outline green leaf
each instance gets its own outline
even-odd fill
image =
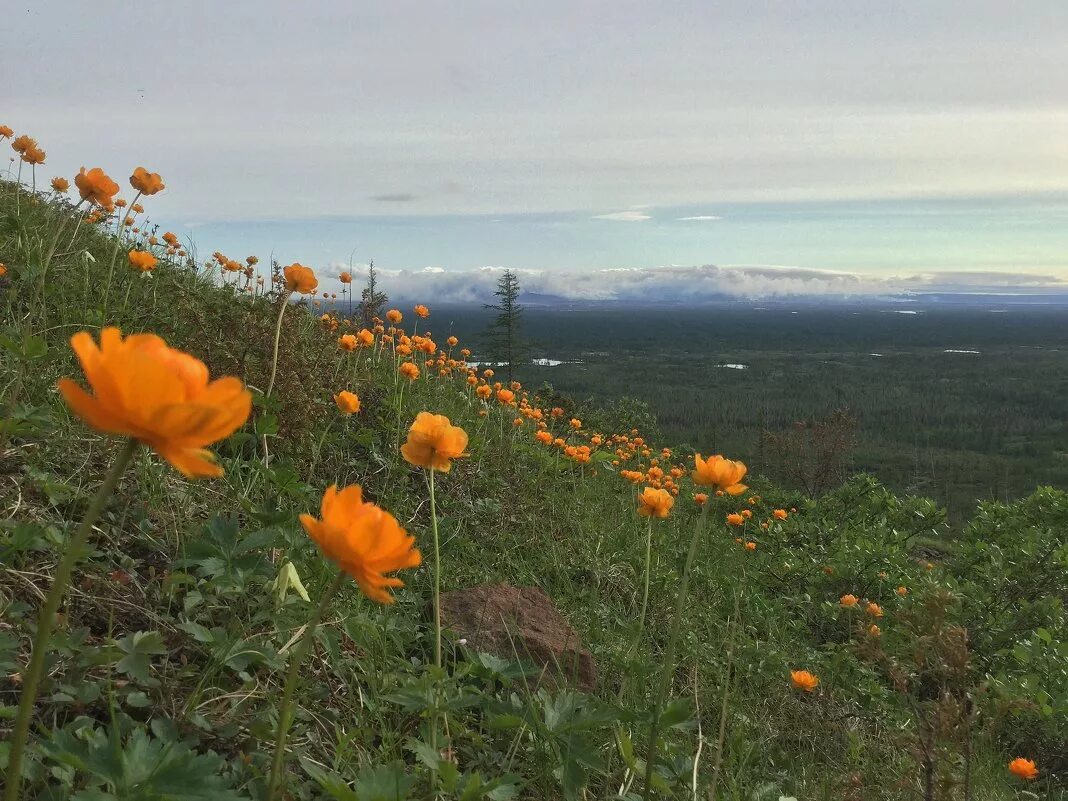
[[[167,653],[167,649],[159,632],[154,631],[132,633],[117,641],[116,645],[125,655],[116,665],[117,670],[146,683],[151,681],[149,669],[152,656],[161,655]]]

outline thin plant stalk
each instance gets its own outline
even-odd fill
[[[435,665],[440,673],[442,666],[442,625],[440,597],[440,581],[441,575],[439,530],[436,511],[435,482],[435,468],[430,468],[428,477],[430,501],[433,544],[434,572],[433,581],[433,599],[435,622]],[[436,679],[435,678],[434,702],[431,719],[431,745],[436,755],[437,751],[437,718],[438,714],[437,703]]]
[[[652,515],[648,519],[645,553],[644,574],[644,583],[643,596],[637,632],[635,639],[628,653],[628,657],[632,655],[637,648],[642,636],[646,619],[650,585],[651,559],[652,521]]]
[[[117,216],[116,235],[115,244],[110,258],[104,296],[102,320],[107,321],[108,305],[113,276],[118,253],[122,243],[124,230],[126,226],[126,218],[127,214],[124,209],[119,209]],[[133,205],[136,205],[142,193],[138,191],[129,207],[132,210]]]
[[[284,789],[284,770],[286,741],[293,717],[293,698],[298,680],[299,669],[306,657],[314,641],[314,635],[333,597],[347,575],[343,571],[339,571],[323,595],[291,659],[286,678],[280,707],[275,746],[268,786],[267,801],[274,801],[282,797]]]
[[[137,449],[139,442],[130,438],[125,444],[110,468],[77,529],[70,540],[55,572],[52,585],[39,614],[30,661],[23,675],[21,696],[11,741],[5,783],[4,801],[17,801],[20,794],[22,763],[34,710],[35,702],[43,672],[46,653],[57,613],[65,596],[73,568],[87,541],[89,534]]]
[[[660,718],[665,698],[669,692],[674,669],[674,659],[681,628],[683,612],[687,601],[689,580],[692,566],[705,524],[709,505],[705,504],[700,518],[694,529],[680,581],[675,611],[657,693],[654,700],[654,708],[646,754],[646,768],[644,780],[645,793],[644,798],[649,799],[653,798],[652,780],[660,731]]]
[[[283,296],[275,327],[271,370],[264,398],[269,398],[273,390],[276,377],[279,352],[280,338],[283,317],[293,291],[287,291]],[[262,436],[262,447],[264,455],[265,467],[269,466],[269,455],[266,432]]]

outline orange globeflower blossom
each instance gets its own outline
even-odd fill
[[[21,155],[21,159],[28,164],[35,165],[44,164],[46,157],[46,152],[42,149],[36,146],[32,146],[23,151]]]
[[[752,517],[752,512],[748,509],[742,509],[740,513],[744,518],[749,519]]]
[[[801,690],[805,692],[811,692],[818,686],[819,682],[818,677],[806,670],[798,670],[796,671],[791,671],[791,679],[793,687]]]
[[[582,421],[576,418],[572,418],[569,422],[570,428],[577,430],[581,429],[582,425]]]
[[[365,328],[360,330],[357,334],[358,343],[360,347],[368,347],[374,344],[374,334],[368,329]]]
[[[881,636],[881,630],[879,626],[873,623],[869,627],[868,631],[869,635],[873,637],[877,637]]]
[[[403,315],[399,310],[395,309],[391,309],[386,312],[386,317],[388,321],[394,324],[400,323],[403,319]]]
[[[695,484],[715,486],[730,495],[738,495],[748,488],[740,482],[747,472],[747,466],[742,462],[729,460],[719,455],[710,456],[707,460],[703,459],[700,454],[695,454],[695,468],[692,472],[692,479]]]
[[[755,551],[757,547],[757,543],[752,541],[748,541],[744,543],[745,549],[749,551]]]
[[[166,187],[158,173],[151,173],[142,167],[137,167],[134,172],[130,177],[130,185],[142,195],[151,196],[161,191]]]
[[[6,265],[2,263],[0,263],[0,278],[2,278],[7,272],[8,271]]]
[[[177,235],[172,232],[166,232],[162,235],[162,239],[169,245],[173,246],[177,245],[178,239]]]
[[[451,468],[451,460],[463,456],[468,443],[468,435],[462,428],[452,425],[448,417],[424,411],[418,414],[409,431],[407,440],[401,447],[402,457],[413,465],[447,473]]]
[[[694,502],[699,505],[703,505],[708,502],[709,496],[705,493],[694,493],[693,498]]]
[[[896,594],[900,597],[905,597],[908,593],[908,589],[904,586],[899,586],[896,591]]]
[[[352,281],[352,277],[350,273],[346,271],[340,273],[339,277],[339,281],[344,284],[350,284]]]
[[[64,193],[68,192],[70,185],[69,181],[62,177],[54,177],[51,181],[51,185],[54,190],[59,193]]]
[[[21,155],[27,150],[33,148],[37,147],[37,141],[28,135],[24,135],[14,138],[11,144],[12,149]]]
[[[343,334],[338,340],[339,347],[346,351],[354,351],[358,345],[356,336],[352,334]]]
[[[302,525],[327,559],[336,563],[341,570],[355,579],[360,589],[369,598],[385,605],[395,602],[389,588],[405,586],[400,579],[384,575],[404,568],[417,567],[421,562],[421,552],[414,547],[415,538],[407,534],[394,517],[376,505],[363,500],[361,486],[351,485],[339,490],[334,484],[324,493],[321,505],[321,520],[305,513],[300,515]]]
[[[160,337],[150,334],[135,334],[124,338],[118,328],[109,327],[102,330],[99,346],[87,332],[79,332],[72,337],[71,345],[79,359],[93,393],[89,394],[70,378],[59,379],[58,387],[68,406],[88,425],[103,432],[127,436],[141,441],[157,452],[184,475],[191,478],[221,476],[223,472],[205,446],[226,438],[243,425],[251,411],[251,395],[238,378],[227,377],[209,381],[208,367],[193,356],[168,346]]]
[[[869,602],[866,608],[866,612],[870,615],[876,618],[881,618],[884,614],[881,608],[877,603],[873,602]]]
[[[1039,772],[1035,762],[1021,757],[1017,757],[1008,764],[1008,769],[1013,775],[1026,780],[1032,780],[1038,778]]]
[[[786,520],[788,516],[787,512],[783,509],[775,509],[772,513],[775,518],[781,521]]]
[[[492,392],[492,388],[487,384],[482,384],[484,385],[479,385],[476,389],[476,395],[483,400],[487,400],[491,396]]]
[[[667,518],[675,500],[666,490],[646,487],[639,497],[638,515],[645,517]]]
[[[541,443],[545,445],[551,444],[553,440],[552,434],[545,430],[538,430],[535,435],[536,439]]]
[[[451,336],[446,340],[449,347],[454,347],[458,344],[459,340],[456,336]]]
[[[840,604],[842,607],[849,608],[855,607],[859,602],[858,598],[851,594],[847,594],[840,597]]]
[[[7,138],[12,137],[14,133],[13,129],[6,125],[0,125],[0,140]]]
[[[514,392],[507,389],[499,389],[496,394],[496,398],[501,404],[508,405],[512,404],[514,401]]]
[[[415,380],[419,377],[420,373],[418,366],[411,362],[403,362],[398,369],[400,373],[411,380]]]
[[[727,514],[726,521],[729,525],[737,527],[744,525],[745,519],[741,514],[735,513]]]
[[[133,250],[128,253],[128,259],[131,267],[144,273],[155,269],[158,263],[157,259],[149,252]]]
[[[87,172],[83,166],[75,178],[75,184],[82,200],[87,200],[100,206],[106,210],[111,210],[115,204],[113,197],[119,190],[119,186],[99,168],[92,168]]]
[[[361,403],[359,398],[356,394],[346,390],[344,390],[333,396],[336,404],[340,412],[345,415],[351,415],[359,412],[361,407]]]
[[[284,268],[283,272],[287,291],[292,292],[298,292],[302,294],[310,294],[316,291],[318,283],[313,270],[298,263],[294,263]]]
[[[421,304],[414,306],[414,311],[417,316],[421,318],[427,318],[430,316],[430,312],[427,306]]]

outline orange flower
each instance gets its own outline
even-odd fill
[[[699,505],[704,505],[708,500],[709,496],[705,493],[696,493],[692,496],[695,503]]]
[[[4,138],[12,137],[14,132],[13,129],[6,125],[0,125],[0,141]]]
[[[747,541],[744,545],[745,549],[749,551],[755,551],[757,547],[756,542],[751,541]]]
[[[1032,780],[1038,778],[1039,772],[1035,762],[1021,757],[1017,757],[1008,764],[1008,770],[1014,775],[1020,778],[1028,780]]]
[[[2,278],[7,272],[8,271],[6,265],[2,263],[0,263],[0,278]]]
[[[132,187],[143,195],[150,196],[162,191],[165,187],[160,175],[156,173],[151,173],[142,167],[137,167],[130,178],[130,183]]]
[[[37,141],[28,135],[23,134],[16,138],[10,143],[13,150],[21,155],[27,150],[33,148],[37,147]]]
[[[22,160],[27,163],[33,165],[43,164],[45,162],[46,152],[35,145],[25,149],[21,154]]]
[[[298,292],[302,294],[310,294],[316,291],[318,283],[313,271],[309,268],[298,263],[294,263],[284,268],[284,275],[287,291],[292,292]]]
[[[719,455],[714,455],[705,460],[699,454],[695,454],[695,468],[692,472],[692,479],[695,484],[715,486],[730,495],[738,495],[748,488],[740,482],[747,472],[747,466],[742,462],[729,460]]]
[[[447,472],[451,469],[451,460],[463,456],[468,443],[468,435],[462,428],[452,425],[448,417],[424,411],[418,414],[410,429],[406,443],[401,446],[402,455],[406,461],[416,466]]]
[[[798,670],[796,671],[791,671],[791,680],[794,688],[802,690],[805,692],[811,692],[818,686],[819,682],[818,677],[806,670]]]
[[[496,396],[497,399],[501,404],[508,405],[513,404],[515,395],[511,390],[505,389],[501,389],[497,391]]]
[[[868,631],[869,635],[873,637],[877,637],[881,636],[881,630],[879,626],[873,623],[869,627]]]
[[[538,430],[535,435],[536,439],[541,443],[547,445],[551,444],[553,440],[552,434],[545,430]]]
[[[403,362],[399,368],[399,372],[406,377],[413,381],[419,377],[420,373],[418,366],[411,362]]]
[[[388,321],[394,324],[400,323],[403,319],[403,315],[399,310],[395,309],[391,309],[387,311],[386,317]]]
[[[420,304],[414,307],[414,311],[417,316],[421,318],[428,318],[430,314],[428,307],[424,305]]]
[[[855,607],[859,602],[858,598],[851,594],[847,594],[840,597],[840,604],[842,607],[849,608]]]
[[[484,400],[488,399],[492,393],[492,389],[488,384],[484,384],[476,387],[476,393],[478,397]]]
[[[901,597],[905,597],[908,593],[908,589],[904,586],[899,586],[896,591],[896,594]]]
[[[356,394],[346,390],[344,390],[333,396],[335,402],[340,412],[345,415],[351,415],[359,412],[361,407],[361,403],[359,398]]]
[[[358,344],[356,336],[352,334],[343,334],[338,340],[339,347],[346,351],[353,351],[357,348]]]
[[[131,267],[144,273],[155,269],[158,263],[157,259],[149,252],[133,250],[128,253],[128,259]]]
[[[735,513],[727,514],[726,521],[729,525],[737,527],[744,525],[745,519],[741,514]]]
[[[350,273],[346,271],[340,273],[339,277],[339,281],[344,284],[350,284],[352,281],[352,277]]]
[[[178,239],[177,235],[172,232],[165,232],[162,236],[163,240],[169,244],[167,245],[175,246],[177,245]]]
[[[667,518],[675,500],[666,490],[646,487],[639,498],[638,515],[645,517]]]
[[[869,602],[866,608],[866,612],[870,615],[876,618],[881,618],[884,614],[881,608],[877,603],[873,602]]]
[[[97,430],[138,439],[156,451],[184,475],[191,478],[221,476],[223,471],[204,447],[229,436],[245,423],[251,409],[251,395],[237,378],[227,377],[210,381],[207,367],[193,356],[167,346],[160,337],[150,334],[129,335],[124,340],[119,328],[107,327],[101,332],[100,347],[86,331],[75,334],[70,341],[94,394],[90,395],[71,379],[61,378],[57,385],[69,407],[86,423]]]
[[[87,173],[83,166],[74,180],[81,198],[96,204],[107,210],[111,210],[114,205],[114,196],[119,190],[119,186],[99,168],[92,168]]]
[[[334,485],[325,491],[321,505],[321,520],[304,513],[299,518],[309,536],[314,540],[326,558],[338,564],[340,569],[354,578],[363,593],[371,599],[384,604],[393,603],[394,598],[388,589],[405,586],[400,579],[384,575],[405,568],[419,566],[422,554],[414,546],[415,538],[408,535],[393,516],[374,504],[363,500],[361,487],[350,485],[340,490]]]
[[[368,347],[374,344],[374,334],[369,330],[363,327],[357,334],[358,343],[360,347]]]
[[[775,518],[781,521],[786,520],[788,516],[787,512],[783,509],[775,509],[772,513]]]

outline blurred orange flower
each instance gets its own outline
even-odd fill
[[[420,371],[418,366],[411,362],[405,362],[400,365],[399,370],[400,373],[411,380],[419,379]]]
[[[729,525],[737,527],[744,525],[746,519],[741,514],[735,513],[727,514],[726,521]]]
[[[847,608],[855,607],[859,602],[858,598],[851,594],[847,594],[840,597],[840,606]]]
[[[387,320],[394,324],[399,323],[403,320],[403,315],[399,310],[395,309],[389,309],[386,314]]]
[[[302,294],[309,294],[315,292],[318,286],[318,282],[311,268],[306,267],[298,263],[295,263],[285,267],[283,271],[286,285],[287,291],[292,292],[298,292]]]
[[[335,403],[342,414],[349,415],[360,412],[361,404],[359,397],[356,394],[344,389],[334,396]]]
[[[747,472],[747,466],[742,462],[729,460],[719,455],[710,456],[707,460],[703,459],[700,454],[695,454],[695,468],[692,472],[692,479],[695,484],[715,486],[730,495],[738,495],[748,488],[740,482]]]
[[[427,318],[430,316],[430,312],[427,306],[421,304],[414,306],[414,311],[417,316],[421,318]]]
[[[794,688],[802,690],[805,692],[811,692],[818,686],[819,682],[818,677],[806,670],[798,670],[796,671],[791,671],[791,680]]]
[[[142,167],[137,167],[130,178],[130,183],[132,187],[143,195],[150,196],[162,191],[165,187],[160,175],[157,173],[151,173]]]
[[[336,563],[340,569],[352,577],[366,596],[380,603],[389,604],[395,601],[389,589],[405,586],[402,580],[384,575],[404,568],[417,567],[421,562],[421,552],[414,547],[415,538],[407,534],[394,517],[376,505],[363,500],[361,488],[357,485],[347,486],[339,491],[335,485],[325,491],[321,504],[321,520],[305,513],[300,516],[301,523],[326,558]]]
[[[223,471],[204,447],[229,436],[245,423],[251,409],[251,395],[238,378],[227,377],[210,381],[207,366],[193,356],[168,346],[160,337],[150,334],[136,334],[124,338],[118,328],[109,327],[102,330],[99,346],[87,332],[79,332],[72,337],[71,344],[80,361],[93,394],[86,393],[74,380],[61,378],[58,387],[68,406],[86,423],[97,430],[138,439],[157,452],[183,474],[192,478],[221,476]]]
[[[402,455],[406,461],[417,466],[445,472],[451,470],[451,460],[463,456],[468,443],[468,435],[462,428],[452,425],[448,417],[424,411],[418,414],[409,431],[407,440],[401,447]]]
[[[1028,780],[1032,780],[1038,778],[1039,772],[1035,762],[1021,757],[1017,757],[1008,764],[1008,770],[1015,776]]]
[[[128,259],[131,267],[142,272],[148,272],[154,269],[158,263],[157,259],[150,252],[133,250],[128,253]]]
[[[647,517],[667,518],[674,503],[672,495],[665,490],[646,487],[639,497],[638,515]]]
[[[119,190],[119,186],[99,168],[92,168],[87,172],[83,166],[75,178],[75,184],[83,201],[87,200],[98,205],[107,210],[111,210],[114,205],[114,196]]]

